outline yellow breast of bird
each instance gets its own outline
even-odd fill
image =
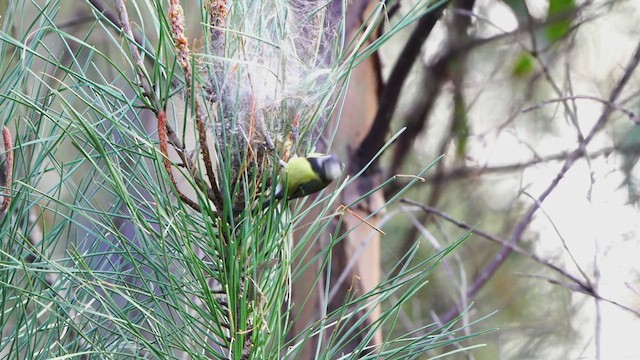
[[[301,157],[290,159],[285,168],[285,181],[287,185],[287,193],[290,195],[297,191],[300,186],[307,181],[310,181],[308,174],[313,174],[313,170],[309,162],[305,159]],[[296,171],[289,171],[293,169]]]

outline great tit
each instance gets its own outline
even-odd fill
[[[277,186],[273,197],[278,200],[286,196],[288,200],[306,196],[319,191],[323,189],[340,176],[342,172],[342,164],[337,156],[318,153],[311,153],[303,157],[293,156],[287,163],[283,165],[280,177],[280,181]],[[266,200],[263,204],[263,209],[269,206],[270,200]]]

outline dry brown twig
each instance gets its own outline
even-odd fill
[[[171,144],[182,162],[194,179],[199,189],[205,193],[209,199],[214,201],[216,208],[222,207],[222,197],[217,187],[208,146],[204,111],[198,101],[195,101],[195,114],[199,145],[209,182],[208,186],[196,172],[191,160],[188,156],[184,145],[178,137],[176,132],[166,120],[166,114],[155,97],[147,72],[138,49],[140,45],[134,36],[124,0],[115,0],[116,7],[121,29],[128,40],[130,53],[136,66],[136,72],[139,84],[143,91],[143,96],[151,103],[151,109],[156,115],[158,119],[158,133],[161,150],[164,157],[163,163],[181,200],[199,212],[200,208],[197,203],[190,199],[178,189],[176,182],[171,170],[171,164],[168,157],[167,144]],[[192,81],[191,54],[188,41],[184,33],[184,14],[178,1],[172,0],[170,5],[169,16],[172,27],[173,39],[176,46],[178,61],[184,72],[187,85],[187,100],[192,97],[191,85]]]
[[[185,28],[184,13],[179,0],[170,0],[170,4],[168,13],[174,44],[176,48],[176,55],[179,63],[185,75],[186,91],[186,100],[187,104],[193,101],[194,107],[194,112],[200,150],[203,160],[205,170],[209,183],[206,193],[214,195],[212,199],[219,210],[223,204],[222,196],[218,188],[211,157],[209,150],[207,131],[205,120],[206,116],[199,99],[194,96],[194,89],[196,85],[193,80],[193,72],[191,63],[192,57],[189,46],[189,42],[185,34]]]
[[[168,156],[167,136],[166,123],[166,115],[164,111],[160,111],[157,116],[158,120],[158,137],[160,150],[163,156],[163,164],[168,175],[181,200],[198,212],[202,211],[201,210],[200,206],[179,190],[174,175],[173,177],[172,166]]]
[[[4,189],[3,199],[0,205],[0,214],[2,214],[7,210],[9,206],[11,201],[12,192],[12,188],[13,164],[14,159],[13,156],[13,144],[10,131],[5,125],[2,132],[3,134],[3,141],[5,153],[5,160],[2,164],[2,168],[4,184],[0,184]]]
[[[155,99],[153,90],[149,80],[149,75],[148,75],[140,54],[136,40],[132,30],[126,6],[125,0],[117,0],[115,2],[121,28],[128,40],[129,48],[129,52],[136,66],[136,71],[138,79],[138,82],[142,89],[146,98],[153,103]],[[157,106],[153,106],[153,109],[157,109]]]
[[[339,214],[344,214],[344,212],[346,212],[355,217],[372,229],[379,233],[381,235],[386,235],[386,233],[377,227],[372,224],[371,222],[359,215],[355,212],[346,206],[342,204],[341,203],[336,211]]]

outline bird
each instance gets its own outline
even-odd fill
[[[286,197],[289,200],[306,196],[322,190],[341,175],[343,166],[338,157],[334,155],[313,152],[302,157],[294,156],[282,166],[279,182],[274,192],[273,199],[280,200]],[[268,199],[263,202],[262,208],[267,208],[272,200]]]

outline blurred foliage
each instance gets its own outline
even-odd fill
[[[512,74],[516,77],[525,77],[530,75],[534,72],[535,68],[535,58],[528,52],[522,52],[516,59],[513,65]]]
[[[547,15],[549,19],[553,19],[567,16],[576,10],[575,0],[549,0],[549,6]],[[566,35],[570,29],[572,24],[572,16],[566,19],[558,20],[546,27],[546,36],[549,43],[553,43]]]
[[[619,145],[622,149],[630,149],[630,151],[622,151],[622,162],[620,168],[624,175],[624,179],[622,184],[626,189],[628,193],[628,202],[636,206],[640,205],[640,180],[637,175],[637,165],[640,158],[640,136],[640,124],[636,124],[627,130],[626,134]]]

